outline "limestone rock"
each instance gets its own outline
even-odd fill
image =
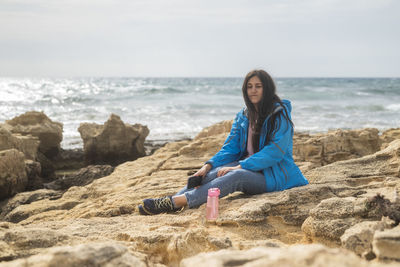
[[[276,248],[256,247],[246,251],[226,250],[222,250],[215,252],[201,253],[193,257],[182,260],[180,266],[184,267],[195,266],[199,267],[204,266],[222,267],[227,266],[246,266],[253,267],[260,266],[266,267],[271,266],[291,266],[295,267],[312,266],[329,266],[333,267],[340,266],[346,266],[350,267],[355,266],[365,267],[370,266],[381,266],[378,264],[370,263],[358,257],[354,254],[348,251],[341,249],[334,249],[325,247],[321,245],[296,245],[286,248]]]
[[[93,123],[82,123],[78,130],[80,133],[84,143],[84,153],[86,161],[90,164],[108,164],[115,165],[130,160],[134,160],[145,155],[144,142],[145,139],[149,133],[148,127],[139,124],[131,125],[123,123],[119,116],[112,114],[108,120],[104,125],[100,125]]]
[[[397,139],[400,139],[400,128],[391,128],[393,129],[389,129],[383,132],[380,137],[382,143],[381,148],[381,149],[385,149],[391,142]]]
[[[36,201],[41,200],[47,199],[54,200],[59,198],[63,195],[60,191],[56,191],[47,189],[41,189],[39,190],[31,191],[19,193],[11,198],[5,200],[1,202],[0,203],[0,220],[4,220],[5,216],[20,205],[26,205]]]
[[[311,240],[321,242],[328,244],[339,245],[339,237],[350,227],[364,220],[380,220],[382,216],[387,216],[391,213],[397,214],[391,206],[397,207],[398,204],[396,199],[397,193],[400,189],[399,171],[400,161],[400,140],[394,140],[387,148],[372,155],[346,161],[338,162],[306,172],[305,175],[311,183],[318,184],[342,184],[343,190],[337,197],[327,199],[322,201],[314,208],[310,210],[310,216],[303,222],[302,229]],[[387,208],[393,212],[387,212],[385,207],[388,203],[383,200],[381,204],[378,197],[374,203],[368,199],[379,193],[386,197],[391,205]],[[343,185],[346,185],[358,189],[358,193],[349,195],[349,191],[347,191]]]
[[[86,167],[81,169],[75,173],[66,175],[50,183],[45,184],[45,188],[56,190],[63,190],[67,189],[72,186],[83,186],[89,184],[94,180],[102,177],[107,176],[113,172],[114,167],[107,165],[90,165]]]
[[[6,150],[0,151],[0,200],[11,196],[15,194],[24,190],[28,182],[27,175],[25,170],[25,166],[24,157],[23,153],[15,149]]]
[[[354,130],[343,130],[339,129],[334,131],[330,131],[326,134],[320,134],[310,135],[302,133],[298,133],[294,137],[293,151],[296,161],[311,162],[318,166],[326,165],[337,161],[357,158],[374,153],[380,150],[380,140],[378,134],[378,130],[374,128],[366,128],[368,129]]]
[[[24,153],[26,159],[35,160],[37,159],[37,155],[39,144],[39,140],[37,137],[29,135],[25,136],[18,134],[12,134],[7,128],[12,129],[8,126],[0,123],[0,151],[10,149],[16,149],[23,153]]]
[[[205,128],[195,137],[195,140],[206,137],[215,136],[221,134],[227,134],[230,132],[232,125],[233,121],[231,120],[226,120],[221,122],[220,122]]]
[[[227,131],[216,135],[166,144],[152,155],[121,164],[109,175],[95,180],[91,183],[83,186],[72,186],[60,195],[52,195],[54,191],[42,192],[42,198],[29,202],[27,194],[17,200],[20,194],[13,197],[14,202],[1,207],[8,210],[2,219],[8,222],[0,225],[0,245],[8,254],[4,255],[7,260],[39,254],[44,256],[49,249],[33,242],[15,242],[16,238],[3,238],[14,233],[18,236],[28,235],[29,230],[44,235],[49,228],[52,232],[42,240],[52,240],[52,246],[73,246],[88,242],[115,242],[126,245],[131,253],[150,266],[176,266],[184,259],[202,252],[210,252],[228,248],[233,254],[226,257],[229,265],[263,266],[269,264],[295,266],[294,260],[300,259],[300,265],[323,266],[330,262],[336,266],[378,266],[382,263],[377,259],[372,262],[366,262],[347,250],[305,246],[297,249],[291,248],[294,244],[319,241],[334,247],[341,247],[340,237],[350,227],[364,221],[378,221],[395,207],[400,189],[399,169],[400,163],[400,140],[392,142],[386,149],[364,157],[337,162],[308,170],[304,174],[311,181],[309,185],[282,191],[251,196],[240,193],[235,193],[220,199],[220,215],[216,223],[207,223],[204,218],[205,204],[196,209],[185,209],[178,213],[142,216],[137,213],[137,206],[145,198],[174,194],[186,184],[188,175],[202,165],[204,161],[221,147],[226,137]],[[235,256],[245,252],[237,249],[250,249],[256,246],[262,246],[272,252],[253,261],[241,261]],[[377,193],[385,198],[376,198]]]
[[[25,169],[27,174],[28,182],[26,189],[31,190],[43,188],[43,178],[39,175],[41,175],[41,164],[38,162],[30,160],[25,160]]]
[[[345,231],[345,232],[341,237],[342,248],[343,247],[354,252],[359,256],[364,255],[369,255],[372,251],[372,242],[375,231],[379,230],[383,230],[387,228],[391,228],[391,224],[395,221],[388,220],[386,216],[380,221],[364,221],[353,226]]]
[[[23,259],[13,261],[6,263],[0,263],[0,266],[5,267],[29,266],[52,267],[83,266],[89,266],[98,267],[102,266],[106,267],[121,266],[141,266],[145,267],[148,265],[140,259],[129,252],[128,248],[120,244],[114,242],[110,243],[93,243],[71,246],[55,247],[47,250],[42,253]]]
[[[56,156],[59,152],[60,148],[60,144],[62,140],[63,125],[58,122],[54,122],[47,117],[43,112],[31,111],[23,114],[10,120],[6,120],[6,124],[10,126],[10,131],[13,133],[18,133],[22,135],[31,135],[36,137],[40,140],[39,151],[44,154],[47,158],[51,159]]]
[[[400,261],[400,224],[397,227],[390,229],[382,231],[376,231],[374,235],[373,242],[373,251],[379,259],[388,259]]]

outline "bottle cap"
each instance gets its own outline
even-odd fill
[[[208,196],[213,197],[218,197],[220,194],[220,189],[218,188],[212,188],[208,189]]]

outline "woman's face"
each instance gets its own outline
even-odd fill
[[[263,95],[263,86],[261,81],[258,76],[254,76],[248,80],[247,87],[247,93],[250,100],[254,105],[258,104],[261,100]]]

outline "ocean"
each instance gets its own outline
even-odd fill
[[[150,133],[146,140],[155,143],[161,143],[193,137],[204,128],[220,121],[234,118],[236,114],[244,105],[241,93],[243,78],[59,78],[12,78],[0,77],[0,123],[31,110],[42,111],[52,120],[63,123],[64,127],[62,146],[65,149],[80,148],[83,144],[77,129],[82,122],[104,123],[112,113],[119,115],[124,122],[133,124],[138,123],[149,126]],[[311,133],[322,132],[333,129],[355,129],[369,127],[375,127],[382,131],[386,129],[400,127],[400,78],[275,78],[278,95],[283,99],[289,99],[292,103],[292,117],[296,131],[306,131]]]

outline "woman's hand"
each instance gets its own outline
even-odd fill
[[[212,166],[212,165],[207,163],[194,174],[192,175],[195,176],[202,176],[204,178],[207,173],[211,170]]]
[[[226,174],[231,171],[239,169],[241,169],[241,165],[240,164],[234,167],[224,167],[219,170],[217,174],[217,177],[220,177]]]

